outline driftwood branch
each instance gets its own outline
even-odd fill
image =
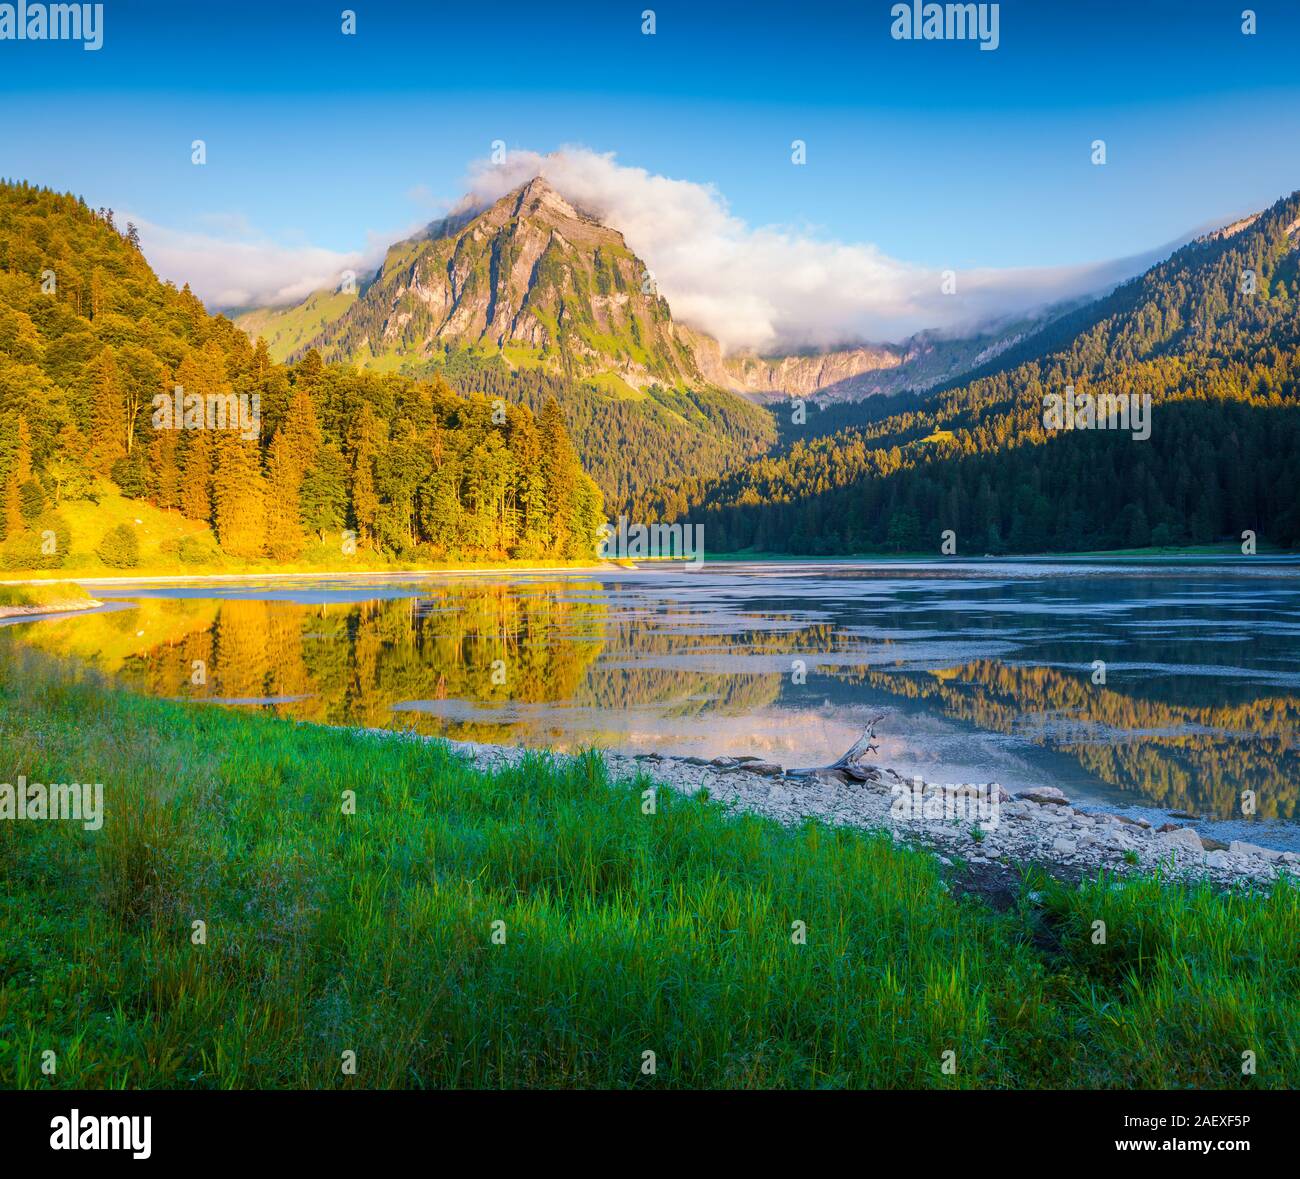
[[[879,779],[879,769],[862,764],[866,757],[877,752],[875,727],[883,718],[883,713],[869,721],[863,733],[850,749],[834,762],[826,766],[786,770],[787,777],[840,776],[847,781],[865,782]]]

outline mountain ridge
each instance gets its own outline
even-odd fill
[[[379,270],[333,318],[281,343],[293,355],[315,347],[325,360],[342,360],[382,369],[427,362],[452,348],[499,352],[513,364],[528,363],[578,379],[609,373],[634,393],[657,383],[678,388],[705,382],[689,349],[676,337],[667,303],[654,289],[647,266],[628,248],[622,234],[577,209],[539,175],[477,213],[454,214],[390,248]],[[240,317],[243,325],[257,331],[272,325],[275,317]]]
[[[325,358],[386,370],[422,365],[455,349],[498,354],[513,368],[530,365],[577,379],[600,378],[620,396],[636,396],[658,383],[678,390],[706,385],[762,403],[793,397],[845,402],[905,391],[923,392],[951,381],[1032,333],[1057,313],[1053,308],[967,333],[920,332],[899,343],[865,343],[783,354],[727,353],[710,334],[677,319],[655,289],[649,267],[628,246],[622,234],[563,196],[539,174],[493,202],[466,204],[389,248],[380,267],[353,291],[321,289],[295,305],[248,310],[234,320],[254,340],[263,336],[276,360],[296,360],[313,347]]]
[[[886,401],[879,416],[825,430],[814,423],[783,429],[783,448],[750,467],[708,481],[664,486],[637,506],[646,518],[687,519],[705,525],[712,549],[828,554],[938,550],[940,536],[950,534],[963,555],[1097,550],[1237,541],[1263,540],[1293,548],[1300,540],[1300,317],[1300,191],[1254,216],[1201,236],[1103,298],[1070,312],[925,400]],[[1069,390],[1094,399],[1144,400],[1154,409],[1147,434],[1053,427],[1045,413],[1046,400]]]

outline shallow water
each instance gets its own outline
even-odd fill
[[[869,718],[881,714],[879,761],[934,782],[998,782],[1013,790],[1050,783],[1080,802],[1143,808],[1161,822],[1176,809],[1224,821],[1224,834],[1253,838],[1242,815],[1242,791],[1252,791],[1271,844],[1300,847],[1300,566],[1257,560],[1154,566],[1113,562],[755,564],[573,574],[497,574],[92,587],[106,611],[21,624],[8,632],[19,641],[91,661],[135,687],[163,696],[255,707],[326,723],[408,728],[463,739],[574,749],[586,745],[691,755],[756,754],[793,766],[824,764],[849,747]]]

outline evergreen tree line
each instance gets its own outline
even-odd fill
[[[1184,400],[1159,409],[1150,440],[1134,441],[1126,434],[1092,431],[1063,434],[1041,444],[979,454],[954,455],[948,460],[876,472],[838,487],[794,478],[787,492],[773,492],[773,501],[752,500],[693,508],[690,520],[703,523],[706,552],[747,550],[835,556],[863,552],[940,552],[942,533],[953,530],[959,555],[1087,551],[1135,547],[1207,544],[1230,538],[1240,544],[1243,531],[1291,548],[1300,544],[1300,406],[1257,407],[1236,403]]]
[[[445,381],[370,374],[324,364],[313,351],[292,367],[273,364],[263,341],[254,345],[224,317],[210,316],[190,291],[157,281],[131,233],[117,230],[111,211],[93,211],[79,199],[22,183],[2,183],[0,193],[0,534],[9,567],[57,565],[67,551],[66,503],[96,499],[107,479],[122,491],[210,526],[221,549],[236,557],[294,560],[312,545],[349,545],[405,559],[487,557],[582,559],[591,556],[603,514],[600,491],[583,471],[556,403],[551,399],[532,409],[454,393]],[[247,439],[236,429],[154,429],[154,397],[178,387],[203,397],[239,397],[260,405],[260,434]]]
[[[480,391],[488,396],[527,406],[537,412],[551,398],[563,407],[565,421],[584,466],[598,484],[608,504],[625,507],[687,471],[698,477],[716,476],[766,452],[776,439],[775,426],[768,411],[721,390],[704,387],[685,391],[653,385],[641,400],[618,400],[595,384],[558,375],[537,367],[510,368],[499,356],[482,357],[464,350],[448,349],[438,362],[415,370],[419,375],[440,374],[459,392]]]

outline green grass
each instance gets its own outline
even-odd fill
[[[215,539],[209,527],[185,518],[177,511],[160,509],[143,500],[126,497],[111,483],[102,479],[96,487],[96,500],[64,501],[56,510],[67,525],[71,543],[60,567],[26,571],[33,577],[50,578],[95,575],[122,576],[152,569],[180,572],[186,568],[177,558],[176,551],[182,539],[191,537],[218,553]],[[107,566],[96,552],[106,534],[120,524],[135,531],[139,549],[139,568],[129,570]],[[6,569],[0,572],[0,580],[24,576],[22,570]]]
[[[616,400],[627,401],[644,401],[649,399],[645,392],[629,384],[619,374],[612,372],[599,372],[585,379],[587,383],[596,387],[602,392]]]
[[[311,293],[302,303],[282,307],[253,309],[236,317],[235,322],[255,342],[260,337],[265,338],[271,355],[277,363],[282,363],[328,325],[337,320],[357,298],[357,294],[325,289]]]
[[[1270,897],[1103,879],[1076,889],[1029,880],[1043,897],[1003,913],[948,892],[932,855],[895,846],[887,836],[808,824],[795,829],[660,790],[655,814],[642,813],[643,781],[609,783],[597,758],[558,762],[539,757],[500,775],[474,773],[440,745],[295,724],[262,714],[139,698],[11,644],[0,652],[0,780],[103,781],[106,819],[97,833],[70,822],[0,822],[0,1085],[55,1087],[564,1087],[1004,1087],[1137,1086],[1296,1087],[1300,1080],[1300,892],[1284,883]],[[1241,1052],[1257,1053],[1258,1074],[1242,1076]],[[57,1052],[57,1075],[40,1072],[45,1049]],[[191,944],[192,922],[206,921],[206,945]],[[344,1051],[357,1052],[356,1076],[340,1071]],[[1093,945],[1093,921],[1106,921],[1107,944]],[[341,813],[347,790],[356,791],[356,815]],[[656,1053],[657,1072],[642,1073],[643,1052]],[[946,1051],[955,1052],[956,1073],[940,1070]]]

